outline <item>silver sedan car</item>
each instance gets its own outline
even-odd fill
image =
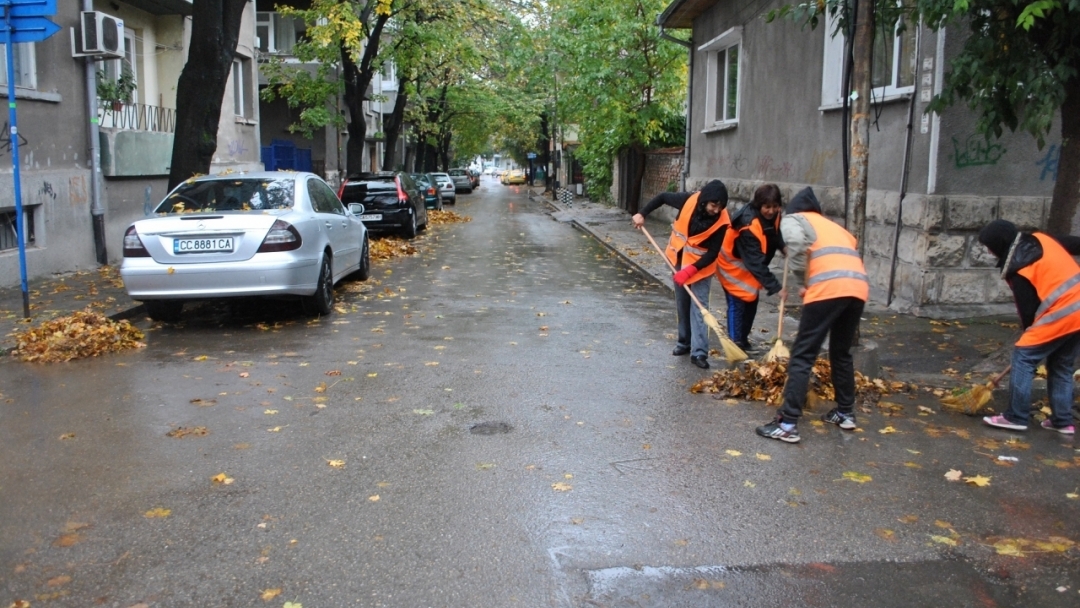
[[[120,272],[129,296],[144,303],[151,319],[173,322],[178,320],[185,300],[247,296],[299,296],[307,314],[329,314],[332,309],[334,284],[350,274],[363,281],[370,273],[368,231],[358,216],[364,212],[363,204],[350,204],[347,210],[332,189],[317,175],[295,172],[263,172],[208,176],[187,180],[168,194],[150,217],[134,222],[125,232]]]
[[[456,188],[452,179],[447,173],[437,173],[430,173],[438,182],[440,193],[444,203],[451,204],[456,204]]]

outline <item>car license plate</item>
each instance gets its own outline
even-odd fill
[[[365,214],[358,217],[362,221],[379,221],[383,219],[383,214]]]
[[[233,237],[215,237],[211,238],[178,238],[173,240],[173,254],[197,253],[220,252],[232,252],[234,248],[234,241]]]

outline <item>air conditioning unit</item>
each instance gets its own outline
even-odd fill
[[[81,15],[81,21],[79,34],[75,51],[77,56],[95,56],[107,58],[122,58],[124,54],[124,22],[120,19],[99,11],[83,11]]]

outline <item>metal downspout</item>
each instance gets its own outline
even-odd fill
[[[911,150],[913,143],[913,133],[914,111],[918,96],[917,91],[913,91],[909,104],[908,115],[899,199],[893,241],[886,306],[890,306],[894,295],[894,287],[898,258],[898,245],[902,227],[902,217],[903,203],[907,192],[911,162]],[[916,66],[920,65],[921,55],[922,27],[921,22],[916,33]]]
[[[100,265],[108,265],[108,257],[106,243],[104,210],[102,204],[102,197],[100,153],[100,128],[98,120],[98,112],[96,86],[96,65],[94,57],[84,57],[84,63],[87,99],[87,111],[89,119],[89,144],[91,167],[91,211],[96,260]],[[93,11],[93,0],[82,0],[82,11]]]
[[[692,111],[693,72],[694,54],[692,41],[686,41],[673,37],[666,33],[664,27],[660,25],[660,37],[688,48],[688,82],[686,108],[686,118],[684,132],[684,156],[681,177],[680,190],[685,192],[687,188],[687,179],[689,171],[690,162]]]

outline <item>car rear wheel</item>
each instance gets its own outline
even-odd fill
[[[179,322],[184,302],[175,300],[149,300],[144,302],[147,314],[154,321],[170,323],[174,323]]]
[[[362,252],[359,267],[355,274],[357,279],[363,281],[367,280],[370,276],[370,249],[368,236],[365,234],[364,240],[362,246]]]
[[[315,292],[312,296],[306,296],[301,299],[302,306],[306,315],[328,315],[332,311],[333,297],[333,279],[331,259],[324,254],[320,264],[320,269]]]
[[[409,216],[409,223],[402,231],[403,238],[412,239],[417,235],[417,224],[415,212],[410,211]]]

